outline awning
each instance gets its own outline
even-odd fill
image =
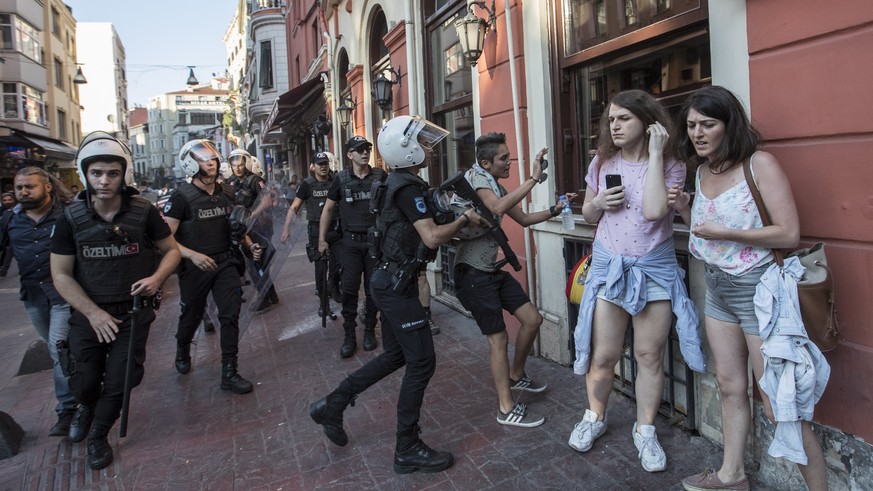
[[[66,160],[73,160],[78,150],[60,141],[43,137],[39,137],[31,135],[23,136],[34,144],[42,148],[46,156]]]
[[[0,137],[0,145],[7,147],[5,151],[13,151],[15,154],[15,149],[20,150],[21,155],[19,159],[28,159],[35,158],[35,154],[40,154],[49,157],[61,160],[74,160],[77,149],[57,140],[47,137],[37,136],[24,131],[13,129],[11,135]],[[37,146],[41,151],[31,151]]]
[[[323,81],[319,75],[303,83],[279,96],[274,103],[273,107],[269,116],[265,123],[266,133],[277,130],[289,122],[293,120],[310,107],[322,96],[324,89]]]

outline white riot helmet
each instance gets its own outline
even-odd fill
[[[185,177],[194,177],[200,170],[200,163],[215,160],[218,164],[222,158],[214,145],[210,140],[202,139],[198,139],[187,142],[181,149],[178,156],[182,172]]]
[[[231,151],[228,158],[228,162],[231,167],[238,165],[238,162],[241,162],[249,172],[254,172],[253,167],[253,158],[250,153],[243,149],[236,149]]]
[[[257,157],[252,156],[247,160],[251,162],[251,166],[250,168],[247,166],[251,172],[263,178],[264,173],[262,164]]]
[[[124,186],[133,186],[133,167],[131,161],[131,153],[127,145],[110,134],[103,131],[94,131],[86,136],[81,143],[76,155],[77,174],[81,182],[88,186],[86,176],[87,166],[97,160],[122,163],[124,176]]]
[[[377,142],[379,151],[386,164],[392,169],[412,167],[424,163],[427,156],[425,150],[431,150],[448,135],[448,131],[419,116],[407,116],[403,115],[392,119],[384,125],[378,136]]]

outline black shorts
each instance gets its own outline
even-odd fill
[[[462,263],[455,266],[455,276],[456,296],[464,307],[471,312],[482,334],[488,335],[506,330],[506,325],[503,318],[503,309],[513,314],[530,300],[520,284],[507,272],[500,270],[493,272],[482,271]]]

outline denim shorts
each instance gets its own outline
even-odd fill
[[[738,324],[745,334],[760,336],[758,321],[755,313],[754,296],[761,277],[771,264],[769,263],[752,269],[742,276],[738,276],[727,273],[714,266],[704,265],[707,287],[705,305],[705,315],[720,321]]]
[[[647,302],[669,300],[671,299],[669,292],[647,276],[646,281],[646,296]],[[601,299],[623,308],[621,304],[621,299],[610,299],[606,297],[606,286],[602,285],[596,294],[597,298]]]

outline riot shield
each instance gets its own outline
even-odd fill
[[[262,253],[258,261],[247,258],[247,281],[243,281],[242,294],[245,301],[241,307],[239,321],[240,337],[248,329],[253,322],[259,322],[258,318],[271,307],[275,298],[274,282],[280,280],[280,274],[288,258],[296,252],[302,254],[306,243],[306,222],[302,220],[294,220],[289,230],[289,239],[284,243],[279,239],[290,204],[282,196],[280,182],[270,181],[264,185],[251,209],[251,213],[246,223],[249,237],[254,242],[260,245]],[[283,301],[292,301],[288,297]]]

